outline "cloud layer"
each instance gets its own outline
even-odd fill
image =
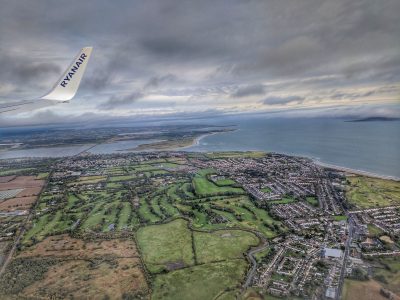
[[[231,112],[266,111],[273,109],[287,109],[312,108],[351,105],[384,105],[400,101],[400,23],[398,19],[400,0],[371,1],[367,0],[280,0],[250,0],[246,1],[226,0],[180,1],[176,0],[140,1],[72,0],[67,3],[47,0],[32,1],[26,0],[12,1],[0,0],[0,98],[8,101],[41,95],[50,87],[78,50],[84,46],[94,46],[94,52],[77,98],[71,104],[49,108],[55,113],[74,117],[91,114],[118,116],[139,115],[156,115],[174,113],[194,114],[211,110]],[[21,115],[12,116],[17,124]]]

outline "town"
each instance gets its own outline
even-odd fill
[[[385,184],[398,191],[399,182],[368,178],[320,166],[309,159],[273,153],[251,152],[230,152],[198,153],[171,151],[96,155],[84,152],[72,157],[45,159],[21,159],[0,161],[0,292],[23,297],[29,292],[38,297],[75,297],[102,291],[97,282],[111,279],[119,274],[121,281],[134,280],[132,284],[123,287],[121,297],[177,299],[199,289],[198,297],[213,298],[219,294],[225,294],[226,299],[272,296],[280,298],[293,297],[308,299],[344,299],[344,290],[351,290],[352,286],[372,281],[379,285],[378,294],[389,299],[397,298],[400,291],[393,278],[399,278],[400,270],[383,269],[394,261],[398,264],[400,252],[400,198],[398,193],[384,194],[389,205],[358,206],[356,201],[362,193],[357,191],[367,181],[367,188],[379,188]],[[87,284],[69,288],[72,284],[59,273],[67,265],[66,252],[70,261],[76,261],[76,269],[85,269],[81,257],[108,270],[108,275],[101,275],[92,267],[73,277],[87,276]],[[130,245],[124,256],[103,254],[108,241]],[[88,249],[99,249],[103,256],[95,258],[77,248],[81,242]],[[218,265],[221,280],[215,282],[206,274]],[[39,259],[44,262],[34,270],[20,270],[25,265],[34,266]],[[50,269],[64,286],[48,280]],[[12,276],[18,269],[22,272],[20,282]],[[135,264],[127,265],[126,257],[135,257]],[[177,279],[180,275],[191,283],[185,285]],[[31,276],[25,272],[35,272],[40,275]],[[35,283],[37,289],[33,290],[29,287]]]

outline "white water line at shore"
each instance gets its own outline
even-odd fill
[[[377,178],[389,180],[400,181],[400,177],[392,176],[388,175],[384,175],[366,171],[355,169],[344,167],[326,163],[324,163],[318,160],[312,159],[313,162],[317,165],[324,167],[346,172],[354,174],[360,175]]]

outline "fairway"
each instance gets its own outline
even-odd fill
[[[210,181],[207,176],[213,172],[209,170],[203,170],[196,175],[193,180],[193,184],[196,194],[203,197],[206,196],[216,195],[229,194],[243,194],[245,193],[243,189],[229,186],[219,186]]]

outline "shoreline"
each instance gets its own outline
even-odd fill
[[[261,151],[267,153],[274,153],[286,155],[291,156],[295,156],[307,158],[317,165],[322,167],[329,168],[355,175],[360,175],[369,177],[395,181],[400,182],[400,177],[391,175],[385,175],[368,171],[341,166],[323,162],[317,158],[299,154],[270,151],[262,150],[241,150],[237,152],[254,151]],[[115,151],[115,153],[122,152],[138,152],[136,153],[145,152],[149,152],[153,151],[157,152],[168,151],[185,151],[192,152],[190,151],[198,152],[189,148],[191,148],[200,145],[200,141],[206,137],[222,133],[224,132],[211,132],[209,133],[205,133],[194,138],[191,144],[186,146],[180,147],[174,147],[163,149],[154,149],[150,148],[145,150],[131,149],[120,149]],[[54,158],[76,156],[80,154],[84,153],[98,145],[94,144],[78,145],[66,146],[67,147],[73,147],[86,146],[85,148],[77,153],[68,155],[68,154],[60,156],[55,155],[45,156],[27,156],[0,158],[0,160],[4,160],[23,159],[39,159],[49,157],[56,157]],[[1,154],[9,152],[18,151],[18,149],[12,150],[0,151]],[[32,149],[20,149],[23,151],[28,151]],[[50,149],[56,148],[58,147],[50,147]],[[37,150],[41,148],[36,148],[33,150]],[[208,150],[203,152],[209,152]]]
[[[376,178],[383,179],[387,180],[400,181],[400,177],[399,177],[388,175],[379,174],[367,171],[345,167],[327,163],[322,162],[318,160],[311,158],[312,161],[317,165],[322,167],[334,169],[336,170],[345,172],[356,175],[361,175],[363,176]]]
[[[218,134],[222,133],[220,132],[209,132],[211,133],[206,133],[199,136],[193,139],[193,141],[190,145],[182,147],[171,149],[176,151],[177,150],[186,149],[192,147],[197,146],[199,145],[201,140],[206,137],[209,136],[215,135]]]

